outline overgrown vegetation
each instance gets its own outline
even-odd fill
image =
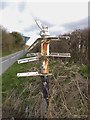
[[[90,71],[89,67],[83,64],[80,66],[80,71],[81,75],[82,75],[87,78],[89,77],[90,79]]]
[[[28,113],[24,111],[26,110],[28,106],[31,108],[29,108],[33,117],[34,113],[34,108],[36,107],[38,108],[40,104],[40,82],[41,82],[39,77],[35,78],[37,77],[25,77],[19,78],[16,76],[17,72],[22,72],[31,71],[38,68],[38,64],[37,63],[29,64],[31,63],[27,64],[23,64],[19,65],[16,63],[10,67],[2,76],[2,90],[3,106],[3,117],[12,117],[10,116],[18,117],[18,118],[22,116],[23,117],[27,116],[28,114]],[[39,99],[39,100],[37,103],[37,99]],[[39,113],[40,115],[40,111],[38,111]],[[39,98],[38,97],[39,94]],[[36,104],[38,105],[35,105]]]
[[[1,41],[3,42],[0,41],[0,45],[2,49],[2,56],[4,56],[15,52],[23,49],[24,42],[22,37],[20,33],[16,32],[9,33],[4,27],[0,26],[0,30],[2,34],[0,36],[2,36],[2,39],[1,38],[0,40],[3,40]]]
[[[87,116],[88,110],[87,106],[88,94],[88,80],[79,74],[79,67],[81,67],[74,63],[68,63],[64,61],[64,62],[59,59],[58,60],[54,59],[50,61],[50,72],[54,75],[49,78],[49,105],[47,113],[45,116],[45,117],[54,118],[71,117],[71,118],[76,116],[77,117],[83,117]],[[23,64],[19,65],[16,63],[3,74],[2,76],[3,100],[3,117],[9,117],[28,118],[32,118],[32,117],[36,118],[41,117],[41,82],[40,77],[25,77],[17,78],[16,73],[19,72],[33,71],[38,69],[38,63],[34,62],[36,63],[31,63]]]
[[[87,118],[88,112],[88,99],[89,101],[88,94],[88,79],[90,76],[90,71],[88,68],[88,53],[87,55],[88,47],[87,43],[88,41],[88,29],[83,29],[85,30],[77,30],[68,35],[71,37],[70,41],[64,42],[65,41],[57,42],[55,44],[51,41],[50,51],[55,52],[70,52],[71,54],[71,58],[62,58],[58,59],[50,58],[49,64],[50,69],[50,73],[54,74],[49,78],[49,104],[47,113],[45,115],[46,118]],[[33,71],[37,71],[39,63],[37,62],[36,62],[34,63],[21,64],[19,65],[16,63],[5,72],[2,76],[2,81],[3,109],[3,117],[9,118],[13,117],[18,118],[32,118],[32,117],[36,118],[40,118],[41,116],[42,109],[41,108],[41,102],[42,104],[41,97],[41,82],[40,77],[27,77],[17,78],[16,73],[19,72]],[[40,52],[40,44],[31,52]]]

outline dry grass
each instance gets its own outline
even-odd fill
[[[78,73],[80,67],[74,64],[70,64],[66,65],[66,64],[58,60],[59,61],[54,61],[50,63],[51,73],[52,71],[53,75],[49,80],[49,104],[47,112],[45,115],[45,117],[52,118],[65,118],[63,117],[72,118],[86,118],[88,113],[88,107],[87,103],[88,99],[88,80],[82,76]],[[16,88],[12,88],[10,92],[10,89],[8,94],[7,94],[3,103],[3,117],[7,117],[30,118],[32,117],[37,118],[41,117],[41,110],[42,112],[41,105],[41,81],[39,77],[37,78],[25,78],[27,79],[26,82],[23,82],[19,84]],[[30,64],[28,64],[28,67],[30,67]]]

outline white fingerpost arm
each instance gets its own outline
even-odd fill
[[[32,58],[27,58],[18,60],[18,64],[24,63],[31,62],[39,60],[39,58],[37,57],[30,57]]]

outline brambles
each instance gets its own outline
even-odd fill
[[[64,63],[59,60],[57,61],[51,61],[50,64],[50,68],[53,73],[53,76],[50,77],[49,82],[49,104],[47,113],[45,117],[54,118],[58,118],[67,117],[72,118],[76,116],[76,118],[80,117],[87,116],[88,112],[87,102],[88,100],[88,80],[79,74],[79,67],[77,64],[71,63],[67,65],[66,66],[66,62]],[[33,117],[36,118],[41,117],[41,81],[39,77],[36,78],[34,77],[19,78],[15,77],[17,70],[20,71],[27,71],[31,68],[36,66],[35,63],[29,64],[31,63],[20,65],[18,69],[18,66],[15,62],[14,67],[13,74],[12,74],[9,79],[9,75],[7,78],[7,73],[11,71],[12,71],[13,67],[8,70],[3,76],[3,116],[5,115],[8,117],[12,117],[25,118],[25,117],[29,118]],[[9,110],[10,112],[7,111]]]

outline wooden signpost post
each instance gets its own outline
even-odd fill
[[[34,76],[39,76],[41,77],[42,85],[42,95],[43,99],[47,102],[46,103],[48,109],[49,100],[48,99],[49,83],[49,78],[48,76],[53,74],[49,73],[49,57],[70,57],[70,53],[51,53],[50,55],[49,50],[50,41],[52,40],[56,40],[60,41],[58,40],[63,39],[65,40],[70,39],[69,36],[61,36],[61,38],[59,37],[60,38],[56,37],[50,37],[48,33],[48,28],[43,26],[37,25],[39,26],[41,30],[40,32],[41,38],[40,37],[41,41],[40,39],[41,45],[41,52],[39,56],[38,55],[34,57],[27,58],[19,60],[18,59],[18,64],[24,63],[31,62],[39,60],[41,62],[40,71],[38,72],[39,71],[33,72],[17,73],[18,78],[19,77]],[[33,46],[31,46],[33,49],[34,44]]]

